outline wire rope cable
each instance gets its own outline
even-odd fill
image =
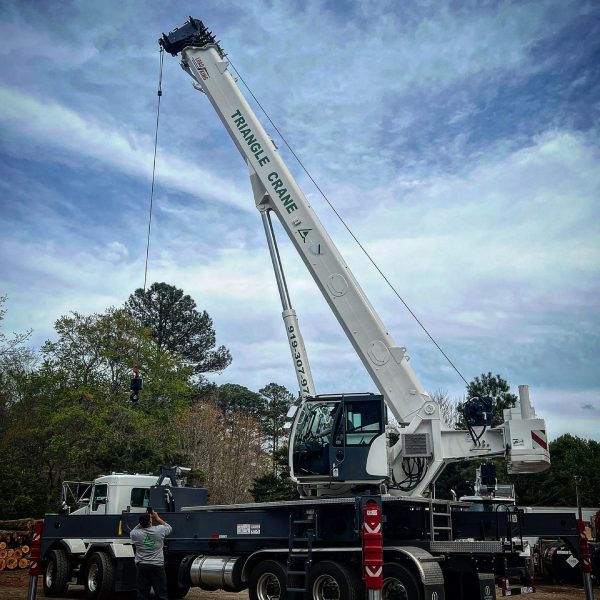
[[[434,338],[422,322],[399,293],[395,287],[375,261],[328,198],[324,192],[312,176],[299,157],[287,141],[285,137],[273,121],[260,102],[232,62],[229,57],[227,57],[232,68],[249,93],[290,152],[334,213],[368,259],[392,291],[415,320],[427,336],[466,385],[469,383],[454,363]]]
[[[160,48],[160,59],[159,76],[157,94],[157,105],[155,131],[154,142],[153,165],[152,172],[149,211],[145,262],[143,290],[146,291],[149,256],[151,233],[154,191],[155,187],[156,162],[157,156],[157,147],[159,127],[162,90],[162,83],[164,52],[162,45]]]
[[[153,206],[155,186],[156,166],[160,112],[162,92],[162,84],[164,53],[164,49],[160,46],[159,57],[159,73],[157,91],[157,104],[154,141],[153,161],[151,183],[146,244],[143,290],[144,294],[147,286],[147,280],[152,223]],[[142,336],[141,327],[140,329],[137,342],[136,356],[137,364],[133,367],[134,379],[132,379],[130,400],[135,403],[138,401],[140,392],[142,388],[141,378],[139,377]]]

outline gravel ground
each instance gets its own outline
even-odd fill
[[[27,571],[15,571],[11,572],[3,571],[0,575],[0,600],[26,600],[29,580]],[[585,594],[582,588],[570,586],[544,585],[537,585],[538,593],[520,597],[535,600],[585,600]],[[222,591],[208,592],[193,588],[186,597],[186,600],[248,600],[248,592],[230,593]],[[82,586],[72,586],[67,595],[57,600],[64,600],[85,599],[85,594]],[[41,578],[38,578],[38,589],[37,598],[45,598],[41,585]],[[594,588],[595,597],[600,600],[600,589]],[[131,595],[122,595],[118,598],[128,599]],[[502,598],[499,589],[496,597]]]

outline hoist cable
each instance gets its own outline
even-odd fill
[[[160,109],[162,93],[162,78],[163,70],[164,50],[162,46],[160,48],[160,58],[159,77],[157,93],[158,100],[157,101],[156,124],[155,128],[154,149],[150,199],[148,226],[144,276],[144,281],[143,290],[146,292],[148,266],[152,219],[154,190],[155,188],[155,177],[156,167],[157,149],[158,133],[159,129]]]
[[[154,192],[155,188],[156,161],[157,157],[158,136],[160,116],[160,109],[162,93],[162,78],[163,72],[164,50],[161,45],[159,53],[159,74],[157,92],[157,104],[155,130],[154,143],[153,163],[152,172],[148,223],[144,275],[143,292],[145,293],[147,284],[147,280],[152,221]],[[138,337],[137,354],[137,359],[138,365],[135,369],[139,369],[141,342],[141,329]]]
[[[396,296],[419,325],[424,332],[437,348],[454,370],[467,386],[469,385],[465,378],[453,362],[402,297],[366,249],[358,239],[312,176],[279,129],[272,120],[257,98],[231,61],[228,56],[229,63],[239,79],[243,84],[259,107],[271,125],[281,138],[285,145],[288,149],[324,199],[359,247],[387,284]]]

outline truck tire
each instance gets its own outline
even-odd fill
[[[286,581],[286,570],[282,563],[274,560],[266,560],[257,564],[251,572],[249,583],[249,596],[250,600],[286,600],[287,596]]]
[[[361,600],[364,596],[364,587],[357,573],[353,572],[346,564],[335,561],[321,561],[314,566],[309,572],[307,594],[308,600]]]
[[[423,600],[422,586],[410,570],[402,565],[398,563],[391,562],[384,565],[383,577],[384,576],[382,591],[382,600]]]
[[[48,597],[56,597],[63,596],[66,592],[68,588],[69,572],[69,561],[66,552],[61,549],[55,549],[50,551],[44,571],[43,578],[44,595]]]
[[[91,556],[86,566],[84,583],[86,596],[89,600],[109,600],[113,598],[114,594],[115,572],[114,566],[109,556],[104,552],[95,552]]]

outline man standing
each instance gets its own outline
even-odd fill
[[[151,514],[145,513],[139,517],[139,524],[130,532],[130,538],[135,548],[135,561],[137,573],[137,600],[148,600],[151,586],[159,600],[168,600],[166,575],[164,567],[164,557],[163,552],[164,538],[172,532],[172,527],[158,516],[154,510]],[[154,520],[158,525],[151,525]]]

